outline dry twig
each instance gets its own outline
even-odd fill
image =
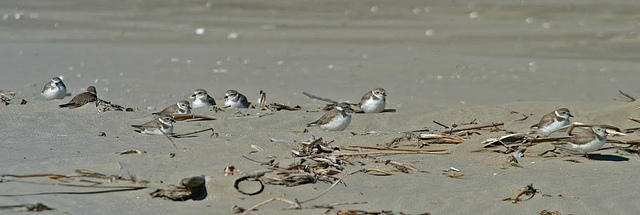
[[[534,197],[536,193],[540,192],[538,190],[534,188],[532,184],[526,186],[520,191],[522,192],[518,193],[516,197],[511,197],[503,199],[503,201],[512,201],[513,204],[517,203],[521,201],[525,201],[530,199]],[[519,199],[523,196],[528,196],[528,198],[524,199]]]
[[[624,97],[630,100],[628,101],[630,102],[635,102],[636,100],[636,98],[620,90],[617,91]]]
[[[489,125],[485,125],[470,127],[468,128],[454,129],[443,132],[443,133],[448,134],[457,133],[455,132],[474,130],[491,128],[494,129],[498,129],[499,126],[503,126],[505,124],[503,123],[492,123]]]
[[[23,208],[27,210],[28,211],[35,212],[39,212],[47,210],[55,210],[41,203],[36,203],[34,204],[28,204],[14,205],[0,206],[0,210],[8,209]]]
[[[175,120],[184,120],[188,119],[205,120],[216,120],[217,118],[212,116],[193,114],[177,114],[175,113],[170,116]]]

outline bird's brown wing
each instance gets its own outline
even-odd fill
[[[586,144],[590,142],[596,138],[597,136],[588,128],[586,129],[582,128],[578,130],[574,130],[576,131],[572,136],[572,137],[568,139],[568,142],[570,142],[577,145],[582,145]]]
[[[176,103],[165,108],[161,111],[159,112],[153,113],[154,115],[165,116],[171,116],[171,114],[175,113],[178,108],[178,106]]]
[[[143,129],[150,128],[159,128],[161,123],[156,119],[153,120],[148,122],[140,125],[131,125],[132,127],[143,130]]]
[[[326,124],[330,122],[336,115],[340,114],[340,111],[336,109],[332,109],[323,115],[322,117],[315,121],[308,124],[307,125],[307,126],[320,125]]]
[[[539,123],[533,125],[529,128],[541,128],[547,125],[552,123],[555,117],[555,115],[552,111],[552,113],[547,114],[543,116],[539,122]]]
[[[359,107],[361,105],[368,100],[373,96],[373,92],[371,91],[368,92],[362,96],[362,97],[359,103],[358,104]]]
[[[67,104],[59,105],[61,107],[68,107],[72,109],[75,108],[80,107],[90,102],[95,102],[97,99],[95,94],[89,92],[85,92],[76,96],[69,102]]]

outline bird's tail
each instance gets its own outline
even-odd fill
[[[59,105],[60,108],[63,108],[68,107],[73,108],[72,104],[73,105],[72,103],[68,103],[66,104]]]

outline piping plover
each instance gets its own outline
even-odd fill
[[[311,123],[307,124],[307,127],[314,126],[318,126],[323,129],[331,131],[341,131],[345,129],[350,123],[352,110],[350,104],[346,103],[341,103],[336,105],[333,109],[324,114],[321,118]]]
[[[175,123],[174,119],[168,116],[163,116],[165,117],[161,117],[153,119],[153,120],[143,124],[139,125],[131,125],[131,127],[136,128],[136,132],[144,134],[167,135],[169,135],[173,133],[173,123]]]
[[[547,136],[556,131],[557,131],[570,124],[570,117],[574,117],[567,108],[561,108],[554,111],[543,116],[540,121],[536,124],[531,126],[530,128],[538,130],[542,135]]]
[[[607,141],[607,134],[622,135],[626,135],[626,134],[618,132],[613,129],[609,128],[609,129],[602,126],[591,126],[586,128],[579,128],[580,130],[574,134],[570,134],[571,136],[564,141],[559,143],[553,143],[559,147],[559,148],[578,153],[584,153],[586,158],[589,158],[588,153],[599,150]],[[573,130],[572,128],[569,129]]]
[[[188,101],[184,100],[182,100],[174,104],[169,106],[165,108],[161,111],[159,112],[153,113],[154,115],[163,116],[171,116],[171,114],[191,114],[191,107]]]
[[[386,99],[385,100],[386,95],[386,91],[382,88],[376,88],[372,90],[363,95],[359,104],[357,105],[366,113],[379,113],[384,111],[385,107]]]
[[[225,102],[225,107],[236,108],[248,108],[250,104],[245,96],[235,90],[229,90],[225,92],[225,98],[224,96]]]
[[[67,90],[65,85],[63,82],[63,76],[59,76],[61,77],[55,77],[43,87],[41,94],[44,98],[49,100],[54,99],[61,99],[65,97],[66,95]]]
[[[214,99],[208,94],[206,90],[202,89],[196,89],[192,95],[190,96],[191,102],[191,107],[195,109],[195,108],[208,107],[215,107],[216,103]]]
[[[90,86],[87,88],[87,92],[85,92],[75,96],[71,101],[65,104],[60,105],[58,106],[62,108],[67,107],[71,109],[77,108],[82,106],[88,103],[92,102],[96,103],[96,107],[98,106],[97,101],[97,95],[96,90],[94,86]]]

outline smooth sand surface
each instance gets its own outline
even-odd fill
[[[0,196],[0,206],[40,202],[57,209],[46,214],[230,214],[233,204],[246,208],[271,197],[306,199],[316,195],[331,185],[322,183],[293,187],[267,185],[264,193],[249,197],[236,192],[231,185],[238,175],[224,177],[223,168],[233,164],[244,173],[265,169],[241,157],[256,145],[266,149],[250,156],[261,160],[274,155],[280,160],[290,159],[294,144],[268,142],[270,138],[303,141],[314,135],[333,140],[337,146],[384,144],[399,136],[398,132],[424,128],[441,129],[433,120],[449,125],[477,120],[479,124],[504,121],[506,130],[526,132],[540,117],[558,107],[568,107],[579,122],[615,125],[624,128],[640,126],[626,118],[640,115],[639,103],[628,103],[618,95],[617,89],[640,96],[638,85],[640,52],[638,27],[640,4],[627,1],[316,1],[277,0],[263,1],[173,1],[169,0],[93,1],[70,0],[48,1],[0,1],[0,15],[8,14],[0,23],[0,90],[15,90],[17,99],[27,99],[27,105],[0,106],[0,174],[73,173],[73,169],[88,169],[108,174],[132,175],[151,182],[151,186],[163,186],[193,175],[207,175],[208,197],[201,201],[173,202],[149,197],[151,190],[85,195],[48,195]],[[312,204],[365,201],[369,204],[337,207],[341,209],[386,210],[409,213],[430,212],[434,214],[535,214],[543,209],[557,210],[565,214],[635,214],[639,211],[638,156],[614,148],[598,151],[592,161],[580,156],[568,157],[583,163],[566,162],[566,157],[542,158],[535,155],[553,147],[543,144],[530,148],[520,162],[523,168],[504,168],[507,155],[481,150],[481,141],[506,134],[483,131],[462,144],[427,146],[451,151],[451,155],[400,155],[388,157],[431,172],[406,174],[384,177],[356,174],[344,178],[347,186],[337,186]],[[284,111],[260,118],[234,119],[234,111],[216,113],[197,109],[197,113],[215,115],[220,120],[176,123],[176,133],[213,127],[220,136],[177,139],[178,149],[173,149],[164,137],[138,135],[128,125],[150,121],[152,113],[190,95],[197,88],[207,89],[221,105],[224,91],[235,88],[255,102],[258,90],[265,90],[269,101],[301,106],[306,110],[315,110],[325,104],[301,95],[302,90],[324,97],[357,102],[367,90],[383,86],[388,91],[388,107],[398,109],[396,113],[358,114],[344,132],[324,132],[314,128],[303,134],[304,125],[322,116],[322,112]],[[70,99],[47,101],[38,96],[46,80],[63,73],[69,92],[75,95],[95,84],[100,98],[138,110],[134,112],[99,112],[91,105],[71,110],[56,107]],[[0,183],[0,194],[11,195],[43,192],[84,191],[88,189],[9,182]],[[538,196],[518,204],[500,201],[529,183],[551,197]],[[322,214],[325,210],[281,211],[285,204],[276,202],[261,208],[254,214]],[[465,174],[460,180],[441,176],[440,169],[459,168]],[[372,131],[386,131],[382,135],[354,136],[349,132]],[[117,155],[128,148],[147,152],[139,155]],[[524,121],[515,121],[523,116],[512,111],[533,115]],[[631,134],[621,139],[634,140],[638,134]],[[373,167],[386,167],[363,159]],[[206,29],[202,35],[195,34],[198,28]],[[248,110],[252,115],[261,111]]]

